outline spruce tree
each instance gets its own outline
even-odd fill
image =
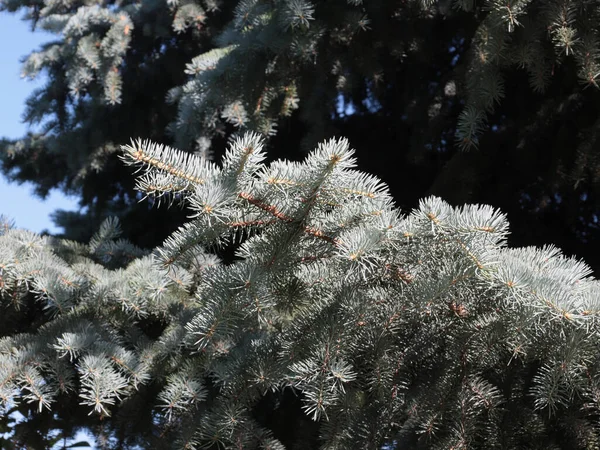
[[[106,448],[137,444],[149,448],[490,448],[595,448],[598,444],[599,375],[598,328],[600,285],[584,263],[564,256],[554,247],[507,248],[508,222],[503,214],[489,206],[467,205],[456,208],[435,197],[426,198],[407,216],[397,210],[386,186],[377,177],[355,170],[356,162],[346,139],[331,139],[321,144],[301,162],[277,161],[266,165],[262,139],[256,134],[247,134],[232,141],[220,164],[149,141],[136,140],[123,148],[122,159],[140,170],[136,185],[144,195],[169,203],[186,201],[194,216],[150,254],[119,238],[119,222],[110,218],[86,245],[3,226],[0,238],[0,299],[4,313],[0,317],[0,400],[6,409],[17,403],[36,410],[25,421],[33,427],[39,414],[61,414],[74,403],[94,417],[101,418]],[[136,420],[146,425],[138,435],[132,433]]]
[[[80,194],[85,213],[58,213],[56,218],[68,238],[86,241],[107,215],[119,215],[126,236],[142,247],[154,248],[183,218],[187,212],[164,214],[138,201],[129,176],[117,160],[118,145],[132,136],[153,140],[218,159],[225,147],[224,140],[238,129],[249,129],[271,137],[269,158],[302,159],[303,152],[327,137],[346,135],[357,149],[362,167],[386,180],[399,204],[412,209],[424,195],[441,195],[455,205],[477,201],[503,208],[513,223],[512,244],[524,245],[553,242],[599,267],[596,252],[590,251],[598,241],[598,89],[598,2],[572,0],[490,1],[479,3],[468,1],[377,0],[373,1],[280,0],[132,2],[91,2],[2,0],[0,9],[11,12],[24,10],[32,25],[57,33],[57,39],[30,55],[23,66],[26,77],[45,70],[50,82],[29,100],[24,118],[30,123],[45,122],[42,132],[2,144],[2,168],[12,179],[33,181],[42,195],[55,186]],[[152,234],[137,223],[155,223]]]

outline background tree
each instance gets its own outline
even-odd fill
[[[176,112],[176,107],[166,104],[164,100],[168,89],[185,81],[185,64],[202,49],[210,45],[214,27],[227,18],[227,13],[208,0],[202,6],[190,4],[178,6],[161,2],[147,2],[130,4],[65,2],[3,2],[2,10],[13,11],[23,8],[27,11],[25,17],[32,25],[57,34],[57,38],[29,56],[23,64],[23,76],[34,77],[43,71],[48,79],[46,86],[35,91],[28,100],[23,119],[29,123],[41,127],[41,132],[29,133],[21,141],[2,141],[3,170],[9,177],[20,181],[29,180],[34,183],[38,195],[45,196],[51,188],[59,187],[70,193],[79,194],[82,212],[56,212],[55,221],[65,227],[66,236],[86,242],[108,214],[120,215],[128,235],[135,236],[136,242],[151,247],[186,216],[180,210],[150,212],[149,204],[138,203],[130,175],[117,160],[114,154],[122,142],[127,142],[131,135],[142,135],[166,141],[165,128]],[[150,214],[155,225],[151,230],[142,224]],[[204,23],[210,14],[211,24]]]
[[[14,142],[4,141],[2,168],[14,180],[34,182],[42,196],[53,186],[81,194],[82,212],[58,212],[54,219],[65,228],[65,236],[85,240],[108,214],[121,216],[125,234],[138,244],[152,247],[181,221],[185,211],[157,212],[140,203],[125,172],[116,161],[116,146],[133,136],[149,138],[210,157],[224,151],[224,139],[237,129],[250,128],[273,137],[270,158],[297,157],[324,137],[345,134],[357,149],[363,168],[384,178],[400,206],[411,207],[426,193],[440,194],[452,203],[483,202],[503,208],[513,223],[511,242],[520,245],[552,242],[598,266],[593,244],[598,242],[598,158],[597,154],[599,46],[597,1],[553,0],[475,2],[251,0],[237,2],[201,1],[80,3],[76,2],[3,0],[3,11],[25,10],[31,24],[59,34],[56,41],[31,54],[23,66],[26,77],[45,70],[50,82],[30,98],[24,118],[31,123],[44,122],[43,131]],[[138,225],[149,220],[154,224],[152,233]]]

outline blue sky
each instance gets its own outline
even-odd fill
[[[43,85],[44,80],[40,79],[32,81],[20,78],[21,59],[32,51],[38,49],[42,43],[52,40],[53,35],[37,31],[32,33],[27,22],[21,21],[21,14],[0,13],[0,92],[2,93],[0,105],[0,137],[17,138],[23,136],[28,127],[20,122],[24,108],[25,100],[34,89]],[[46,229],[52,232],[61,231],[53,226],[49,214],[57,209],[77,210],[77,198],[68,198],[58,191],[52,191],[50,196],[44,201],[32,195],[32,186],[27,184],[22,185],[10,184],[0,174],[0,213],[12,218],[18,227],[28,229],[39,232]]]

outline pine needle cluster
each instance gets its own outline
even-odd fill
[[[408,215],[400,214],[381,180],[356,170],[352,151],[346,139],[333,139],[321,144],[302,163],[283,161],[265,164],[262,138],[252,132],[232,141],[220,165],[174,149],[139,140],[122,147],[122,160],[139,168],[138,185],[145,195],[189,203],[194,217],[150,254],[119,238],[118,222],[107,220],[88,245],[41,236],[5,225],[0,230],[0,403],[6,409],[19,402],[34,404],[39,411],[50,410],[65,397],[75,397],[88,412],[110,422],[129,403],[143,402],[152,421],[145,444],[158,448],[375,448],[592,448],[598,445],[600,396],[598,337],[600,286],[584,263],[563,256],[557,248],[507,248],[507,217],[490,207],[474,205],[455,208],[435,197],[426,198]],[[273,423],[272,414],[285,414],[288,396],[296,397],[298,433],[283,433]]]

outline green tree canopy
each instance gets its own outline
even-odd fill
[[[42,123],[41,131],[2,144],[2,166],[5,173],[17,181],[33,181],[42,195],[55,186],[81,195],[82,212],[58,213],[55,220],[65,227],[65,237],[87,240],[107,215],[119,215],[126,235],[139,245],[152,248],[180,223],[187,211],[150,209],[137,198],[128,174],[117,161],[117,146],[133,136],[174,145],[190,153],[219,158],[227,138],[238,130],[250,129],[271,137],[269,159],[285,156],[297,160],[318,142],[334,135],[345,135],[357,149],[363,168],[385,179],[401,206],[415,207],[419,198],[429,194],[440,195],[452,203],[485,202],[502,208],[513,222],[512,242],[519,245],[553,243],[588,260],[595,268],[600,263],[592,249],[598,241],[598,158],[597,154],[599,50],[599,8],[596,0],[465,1],[381,0],[368,2],[299,0],[92,2],[2,0],[2,11],[23,11],[34,26],[56,33],[57,38],[26,58],[23,68],[25,77],[45,72],[49,82],[30,98],[23,118],[29,123]]]

